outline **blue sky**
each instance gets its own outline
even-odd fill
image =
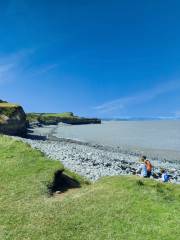
[[[173,117],[180,116],[180,16],[179,12],[180,6],[180,1],[168,0],[128,0],[124,1],[118,0],[105,1],[99,0],[69,0],[63,1],[59,0],[1,0],[0,5],[0,99],[21,103],[26,111],[41,112],[55,112],[72,111],[79,115],[105,117]]]

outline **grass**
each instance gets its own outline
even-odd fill
[[[113,240],[135,240],[147,239],[145,240],[159,239],[172,240],[179,239],[180,233],[180,218],[179,214],[180,210],[180,187],[176,185],[159,183],[155,181],[139,179],[138,177],[107,177],[102,179],[94,184],[86,185],[84,180],[80,177],[76,175],[72,176],[82,183],[82,188],[69,191],[64,194],[53,197],[49,197],[47,193],[47,183],[52,181],[53,175],[56,170],[63,167],[59,162],[48,160],[41,152],[31,149],[28,145],[14,140],[8,137],[1,136],[0,141],[0,239],[5,240],[28,240],[61,240],[72,239],[93,240],[102,240],[106,239]]]
[[[20,106],[16,104],[6,103],[2,102],[4,103],[0,103],[0,108],[11,108],[18,107]]]
[[[56,117],[74,117],[73,113],[71,112],[66,112],[62,113],[25,113],[28,115],[26,116],[33,117],[46,116],[47,117],[51,116]]]
[[[30,123],[36,121],[42,124],[46,124],[47,125],[52,124],[56,124],[60,122],[66,123],[69,124],[89,124],[93,123],[100,124],[101,122],[101,120],[96,118],[87,118],[76,116],[71,112],[65,112],[63,113],[27,113],[27,119],[29,122]]]
[[[38,121],[41,119],[45,120],[47,119],[49,120],[50,118],[50,120],[54,118],[74,118],[76,117],[72,114],[74,113],[69,112],[65,112],[63,113],[27,113],[26,116],[27,114],[27,119],[29,122]]]
[[[6,117],[11,117],[17,110],[20,106],[16,104],[7,103],[3,102],[2,104],[0,101],[0,123],[3,123],[4,122],[4,118],[3,115],[8,116]]]
[[[69,112],[66,112],[62,113],[50,113],[42,114],[42,116],[51,117],[64,117],[62,118],[66,117],[68,118],[71,117],[76,117],[72,114],[74,113]]]

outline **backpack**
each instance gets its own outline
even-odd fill
[[[152,165],[150,161],[148,160],[145,161],[146,167],[148,172],[151,172],[152,170]]]

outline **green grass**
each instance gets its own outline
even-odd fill
[[[30,123],[36,121],[43,124],[56,124],[60,122],[66,123],[69,124],[84,124],[97,123],[101,123],[101,121],[100,119],[92,118],[87,118],[76,116],[71,112],[66,112],[62,113],[26,113],[27,119]]]
[[[19,107],[19,105],[10,103],[8,103],[2,102],[4,103],[0,103],[0,108],[10,108]]]
[[[69,112],[66,112],[62,113],[50,113],[42,114],[42,116],[49,117],[64,117],[62,118],[66,117],[68,118],[71,117],[76,117],[72,114],[74,113]]]
[[[38,121],[41,119],[46,120],[46,119],[49,120],[50,118],[50,120],[54,118],[74,118],[76,117],[72,114],[74,113],[69,112],[65,112],[63,113],[27,113],[26,116],[27,114],[27,119],[29,122]]]
[[[26,119],[30,122],[38,121],[38,119],[40,115],[39,113],[26,113]]]
[[[1,124],[1,120],[3,123],[3,118],[1,116],[4,115],[8,117],[10,117],[16,112],[19,107],[20,109],[20,106],[16,104],[6,103],[2,102],[4,103],[0,103],[0,122]]]
[[[148,240],[157,239],[172,240],[179,239],[180,233],[180,186],[169,184],[163,184],[150,180],[143,180],[137,177],[107,177],[102,179],[94,184],[86,185],[84,180],[76,175],[73,176],[82,183],[82,188],[69,191],[64,194],[53,197],[48,197],[46,184],[51,181],[54,173],[58,169],[63,167],[59,162],[49,160],[40,152],[32,149],[27,145],[7,137],[0,136],[0,239],[5,240],[60,240],[72,239],[93,240],[103,240],[107,239],[112,240]]]

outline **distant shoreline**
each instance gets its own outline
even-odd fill
[[[175,162],[179,161],[179,165],[180,163],[180,151],[160,149],[146,148],[138,146],[135,147],[127,145],[111,146],[111,145],[95,143],[87,141],[83,141],[79,138],[67,137],[57,137],[56,132],[56,130],[60,127],[57,125],[51,125],[47,126],[39,127],[32,129],[32,130],[34,135],[38,137],[39,136],[46,138],[51,141],[61,141],[83,145],[92,147],[96,147],[96,148],[115,152],[119,152],[125,154],[129,154],[133,156],[137,156],[146,155],[153,160],[158,160],[166,162],[166,161],[171,162]]]
[[[167,120],[172,121],[180,121],[180,118],[174,118],[168,117],[170,118],[116,118],[118,119],[114,118],[108,118],[107,119],[105,118],[100,119],[103,121],[169,121]]]

